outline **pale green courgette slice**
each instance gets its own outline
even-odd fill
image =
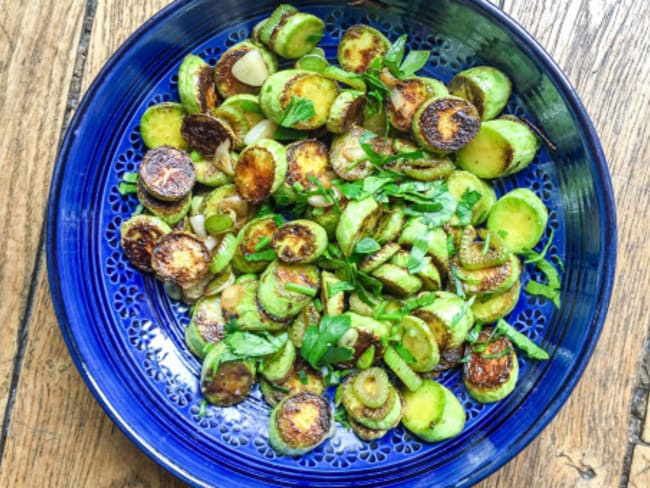
[[[495,118],[505,107],[512,91],[512,85],[509,78],[501,71],[491,66],[477,66],[465,70],[455,75],[448,85],[450,93],[470,101],[477,109],[481,117],[485,121]]]
[[[548,221],[548,210],[542,201],[530,190],[526,188],[518,188],[503,195],[493,206],[488,216],[487,227],[500,235],[506,245],[512,252],[519,253],[523,251],[532,249],[542,237]]]

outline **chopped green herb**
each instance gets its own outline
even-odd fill
[[[207,404],[207,400],[206,399],[202,399],[200,405],[198,414],[198,418],[202,419],[203,418],[205,417],[206,413]]]
[[[138,172],[126,172],[122,177],[122,181],[128,183],[137,183],[138,176]]]
[[[369,237],[365,237],[357,243],[353,251],[358,254],[367,254],[372,253],[378,251],[381,247],[373,238]]]
[[[471,307],[475,300],[477,296],[473,296],[464,302],[462,307],[460,311],[452,318],[451,327],[454,328],[460,321]]]
[[[338,406],[335,410],[334,418],[336,422],[337,422],[345,428],[349,430],[351,429],[351,426],[349,421],[347,412],[342,406]]]
[[[271,238],[267,236],[260,236],[258,243],[255,245],[254,250],[256,251],[260,251],[268,246],[271,242]]]
[[[390,46],[384,58],[384,64],[395,77],[400,77],[400,65],[404,57],[405,49],[408,36],[403,34]]]
[[[368,348],[366,348],[362,354],[358,358],[356,364],[357,368],[361,369],[365,369],[369,368],[372,364],[374,360],[375,356],[375,347],[372,343]]]
[[[490,232],[487,232],[486,237],[482,250],[482,254],[485,255],[486,255],[489,249],[490,245]]]
[[[279,126],[274,132],[273,139],[280,141],[290,141],[307,139],[308,133],[302,130],[285,127]]]
[[[560,290],[545,284],[539,283],[535,281],[530,281],[526,284],[525,291],[531,295],[543,297],[553,302],[555,306],[559,309],[560,305]]]
[[[137,193],[137,185],[129,183],[121,182],[120,182],[118,186],[118,192],[123,196],[130,194]]]
[[[135,209],[131,215],[132,217],[135,216],[142,214],[144,211],[144,207],[142,204],[138,204]]]
[[[408,259],[407,266],[409,273],[416,273],[422,270],[429,262],[430,258],[425,258],[429,245],[429,234],[418,236],[413,245]]]
[[[348,291],[353,291],[357,288],[351,283],[346,281],[340,281],[335,283],[328,283],[326,290],[327,294],[327,298],[330,298],[337,294],[341,292]]]
[[[192,150],[190,153],[190,157],[193,162],[197,162],[201,160],[202,159],[202,155],[197,151],[196,150]]]
[[[451,257],[455,256],[457,252],[456,247],[454,241],[454,237],[452,234],[448,234],[447,237],[447,249],[449,256],[450,257]]]
[[[479,321],[471,328],[466,337],[466,341],[470,344],[475,344],[478,340],[480,333],[481,333],[483,324]]]
[[[408,364],[412,364],[416,362],[416,359],[410,351],[401,344],[397,343],[392,346],[393,347],[400,357]]]
[[[550,357],[545,350],[538,346],[527,337],[516,329],[503,319],[499,319],[495,328],[502,332],[515,346],[523,351],[531,358],[541,360],[546,360]]]
[[[293,97],[286,108],[283,116],[279,123],[279,125],[286,128],[290,128],[299,122],[307,120],[313,117],[316,113],[312,101],[305,98]]]
[[[302,356],[313,368],[317,369],[321,366],[333,362],[343,362],[352,358],[353,353],[351,349],[339,347],[335,345],[340,338],[351,326],[351,320],[349,316],[345,315],[332,316],[324,315],[321,320],[318,326],[312,325],[306,329],[300,351]]]
[[[306,385],[308,382],[307,374],[306,374],[305,370],[300,369],[298,375],[300,380],[303,385]]]
[[[466,190],[457,204],[455,213],[459,220],[460,225],[470,225],[472,218],[472,209],[473,205],[479,201],[482,195],[478,192],[473,190]]]
[[[270,261],[278,257],[273,249],[268,249],[266,250],[249,254],[246,254],[244,257],[245,260],[250,262],[253,261]]]
[[[318,312],[322,312],[323,310],[323,305],[320,299],[316,298],[313,302],[314,307]]]
[[[285,289],[292,292],[299,293],[313,297],[317,296],[317,290],[313,288],[295,283],[288,283],[285,285]]]
[[[225,336],[224,341],[228,345],[230,350],[237,355],[244,357],[261,357],[276,353],[283,347],[288,339],[288,334],[285,332],[276,336],[266,333],[259,334],[243,331],[236,331]]]
[[[246,100],[244,100],[239,103],[239,108],[244,111],[246,112],[259,114],[263,114],[263,113],[258,103],[252,101]]]
[[[399,77],[402,79],[412,77],[418,71],[424,67],[429,59],[430,55],[430,51],[420,50],[415,51],[410,51],[402,63],[399,69]]]
[[[507,355],[511,353],[512,351],[513,350],[509,347],[502,350],[497,353],[491,354],[481,354],[482,359],[496,359]]]

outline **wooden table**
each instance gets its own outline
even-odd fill
[[[47,198],[54,161],[63,132],[82,94],[111,53],[144,21],[166,4],[168,0],[67,0],[0,1],[0,165],[0,229],[0,315],[3,319],[3,332],[0,336],[0,408],[4,411],[0,447],[0,487],[82,487],[183,486],[178,481],[137,449],[105,415],[82,381],[63,342],[52,307],[45,264],[44,231]],[[528,29],[555,58],[579,92],[601,137],[611,173],[617,201],[619,237],[617,275],[608,318],[594,356],[573,395],[553,421],[519,456],[484,482],[480,487],[579,487],[650,486],[650,423],[646,409],[650,379],[649,327],[650,323],[650,228],[650,132],[646,129],[650,116],[650,2],[643,0],[504,0],[498,4]]]

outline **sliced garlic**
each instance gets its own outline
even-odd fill
[[[232,67],[232,72],[233,76],[243,83],[251,86],[260,87],[269,76],[269,71],[260,51],[255,49],[249,51],[237,61],[236,61]]]
[[[278,126],[272,121],[268,119],[264,119],[250,129],[244,138],[244,144],[248,146],[254,144],[261,139],[268,138],[273,138],[273,137]]]

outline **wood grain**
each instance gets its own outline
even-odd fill
[[[0,336],[0,408],[4,413],[10,391],[13,373],[24,331],[23,325],[29,316],[28,301],[33,274],[36,267],[50,180],[65,111],[84,9],[83,0],[72,0],[55,8],[55,2],[48,0],[37,0],[19,5],[9,0],[0,0],[0,125],[2,132],[0,139],[0,189],[0,228],[4,230],[0,243],[0,316],[3,320],[3,332]]]
[[[643,343],[650,321],[650,273],[642,263],[650,263],[650,247],[647,237],[650,189],[650,148],[646,126],[650,116],[650,66],[645,58],[650,50],[649,3],[630,0],[557,0],[504,0],[503,7],[541,42],[559,63],[577,89],[600,134],[615,188],[619,223],[619,248],[616,283],[609,316],[594,356],[572,397],[545,431],[513,461],[479,485],[483,488],[510,486],[557,487],[618,487],[623,473],[633,389],[636,385]],[[35,137],[37,127],[47,127],[49,148],[0,139],[0,154],[20,154],[26,156],[9,161],[12,172],[21,177],[19,169],[28,167],[29,177],[23,176],[22,191],[14,191],[18,204],[4,193],[0,196],[3,224],[21,222],[21,231],[15,235],[30,242],[0,240],[0,300],[0,312],[13,318],[14,331],[3,338],[0,365],[13,364],[17,323],[22,315],[29,315],[29,334],[0,472],[0,486],[95,486],[99,487],[146,486],[179,487],[183,485],[143,454],[114,426],[89,393],[73,365],[56,324],[44,270],[40,270],[32,307],[25,313],[27,292],[34,263],[43,258],[37,232],[27,233],[29,215],[44,215],[45,200],[26,202],[27,189],[36,186],[45,196],[58,132],[65,109],[66,85],[56,78],[47,91],[36,85],[36,93],[50,94],[48,113],[33,114],[34,120],[15,133]],[[14,113],[24,112],[31,95],[23,92],[28,81],[27,52],[43,43],[41,25],[12,10],[0,26],[0,34],[13,42],[9,49],[0,41],[0,102],[3,127],[9,127]],[[164,0],[137,2],[108,0],[97,3],[82,84],[85,90],[110,54],[144,21],[168,2]],[[71,42],[58,41],[45,44],[57,46],[59,78],[72,71],[79,27]],[[647,448],[636,451],[629,486],[647,486]],[[46,0],[39,0],[44,13],[53,10]],[[7,387],[0,389],[0,396],[6,398]],[[9,218],[8,209],[15,207],[17,211]],[[76,18],[70,9],[68,19]],[[25,166],[24,161],[40,163]]]
[[[544,487],[575,486],[607,487],[619,485],[627,443],[630,408],[644,341],[650,322],[647,285],[650,281],[650,269],[640,264],[650,262],[648,239],[650,172],[648,165],[638,163],[649,160],[650,145],[643,133],[650,113],[648,102],[650,69],[646,58],[650,45],[647,37],[650,14],[647,2],[624,1],[538,2],[539,8],[532,8],[530,2],[523,0],[505,0],[503,8],[534,34],[561,66],[578,91],[600,135],[614,185],[618,214],[619,236],[617,272],[613,296],[605,326],[595,353],[575,392],[554,421],[532,444],[511,463],[480,485],[484,488],[504,486],[535,486],[534,480],[543,480]]]

